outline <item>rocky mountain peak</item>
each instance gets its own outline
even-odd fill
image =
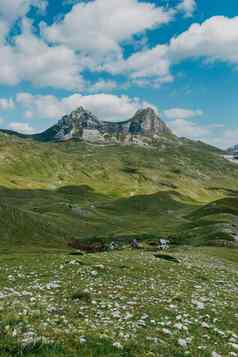
[[[58,125],[64,126],[65,125],[72,125],[72,127],[85,127],[88,125],[95,125],[100,123],[96,116],[89,111],[84,108],[85,107],[80,106],[70,114],[69,115],[65,115],[60,121],[59,119]]]
[[[97,130],[101,125],[100,121],[98,120],[96,116],[89,111],[84,108],[85,107],[80,106],[70,114],[69,115],[65,115],[62,119],[60,119],[57,125],[60,128],[55,136],[56,141],[57,140],[65,140],[70,139],[74,137],[81,137],[83,133],[84,129],[93,130]]]
[[[135,114],[130,120],[132,124],[131,125],[138,131],[143,134],[147,136],[153,136],[162,134],[172,134],[171,130],[168,127],[160,118],[158,113],[152,108],[150,107],[146,107],[148,108],[138,110]]]
[[[101,121],[92,113],[81,106],[80,106],[70,114],[65,116],[59,120],[57,124],[38,136],[48,141],[50,140],[65,141],[73,138],[98,143],[142,143],[160,137],[161,134],[172,134],[170,130],[164,122],[160,118],[158,113],[154,109],[149,107],[144,109],[138,110],[132,118],[124,121],[118,122]]]
[[[147,107],[147,108],[138,109],[136,113],[135,112],[135,116],[138,115],[146,116],[149,115],[155,115],[159,116],[158,115],[156,111],[156,110],[151,107]]]

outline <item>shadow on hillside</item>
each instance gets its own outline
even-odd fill
[[[95,191],[87,185],[79,186],[65,186],[55,190],[33,189],[13,189],[0,187],[0,234],[2,241],[10,241],[16,244],[41,244],[55,247],[62,244],[66,247],[68,241],[74,239],[88,240],[121,238],[125,240],[135,235],[139,238],[164,236],[174,232],[176,227],[186,214],[197,208],[191,200],[174,191],[163,192],[147,195],[141,195],[117,199]]]
[[[175,236],[179,231],[183,240],[185,230],[187,234],[194,229],[209,227],[210,232],[212,225],[217,224],[217,219],[213,222],[210,218],[208,223],[204,221],[209,215],[225,213],[235,208],[236,199],[219,200],[209,205],[200,205],[195,201],[175,191],[163,191],[147,195],[140,195],[122,198],[114,198],[98,192],[86,185],[70,186],[61,187],[55,190],[33,189],[16,189],[0,187],[0,234],[2,246],[40,246],[46,248],[68,248],[68,242],[76,239],[93,242],[100,240],[104,241],[119,240],[128,241],[134,237],[141,240],[154,239]]]
[[[0,186],[0,204],[3,203],[14,202],[14,198],[16,201],[25,200],[35,200],[38,198],[40,201],[45,200],[49,200],[53,198],[59,197],[59,199],[65,199],[74,197],[78,199],[86,199],[103,200],[108,198],[108,196],[101,193],[97,193],[94,189],[87,185],[81,185],[79,186],[64,186],[57,189],[36,189],[8,188]]]

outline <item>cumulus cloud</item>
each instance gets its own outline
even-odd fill
[[[161,83],[170,81],[171,77],[168,71],[168,62],[165,54],[167,50],[166,46],[159,46],[146,53],[137,53],[127,60],[123,60],[123,53],[122,42],[131,40],[134,36],[142,33],[149,29],[159,26],[170,21],[174,12],[170,10],[165,10],[150,3],[145,3],[134,0],[113,1],[99,0],[76,4],[63,20],[48,27],[42,24],[41,29],[45,39],[36,34],[35,30],[29,20],[24,17],[33,5],[43,9],[46,2],[38,0],[14,0],[10,0],[11,4],[4,0],[2,11],[4,21],[11,22],[23,16],[21,32],[8,44],[2,42],[0,46],[0,84],[15,85],[23,81],[28,81],[37,86],[47,86],[72,90],[81,90],[87,85],[88,91],[95,92],[116,88],[116,82],[112,80],[104,80],[100,79],[94,84],[86,84],[81,75],[82,71],[86,69],[98,72],[105,71],[113,74],[123,74],[128,75],[132,78],[151,77],[156,74],[156,84],[159,76]],[[6,30],[5,22],[0,22],[0,37],[4,38]],[[46,38],[51,44],[46,43]],[[134,19],[128,22],[128,18]]]
[[[26,134],[33,134],[35,132],[34,128],[31,127],[28,123],[16,122],[11,122],[9,125],[9,129],[13,130],[14,131]]]
[[[35,7],[43,11],[46,9],[47,5],[47,1],[45,0],[1,0],[0,13],[0,18],[5,21],[9,23],[12,23],[18,19],[26,15],[29,11],[31,7]]]
[[[192,25],[189,29],[171,40],[169,47],[169,55],[172,62],[178,62],[187,58],[197,58],[202,57],[212,61],[218,61],[229,62],[234,64],[238,64],[238,17],[230,18],[222,16],[216,16],[207,20],[200,24],[196,23]]]
[[[4,84],[15,85],[23,81],[29,81],[38,86],[49,86],[58,88],[73,89],[81,89],[85,83],[80,75],[80,70],[77,58],[73,51],[63,46],[50,47],[42,40],[35,35],[32,31],[32,24],[27,20],[23,21],[22,33],[16,37],[13,46],[7,45],[0,46],[0,83]]]
[[[99,80],[96,83],[92,84],[88,84],[88,91],[91,92],[95,92],[110,91],[116,89],[118,86],[116,81],[110,80]]]
[[[200,139],[205,136],[209,134],[210,130],[209,126],[203,126],[191,120],[195,118],[203,115],[203,110],[195,110],[184,108],[171,108],[164,111],[163,114],[169,121],[169,125],[176,135],[180,136],[187,137],[194,139]]]
[[[5,35],[10,31],[12,25],[19,19],[23,17],[28,13],[32,6],[36,8],[42,12],[46,10],[47,6],[47,0],[1,0],[0,11],[0,41],[2,41],[3,40]]]
[[[140,2],[137,0],[95,0],[85,3],[81,2],[75,5],[69,13],[60,21],[50,26],[42,23],[41,28],[42,33],[49,43],[63,45],[77,52],[78,59],[82,67],[87,68],[94,72],[106,72],[112,75],[122,74],[129,77],[131,82],[135,85],[140,85],[138,79],[146,78],[150,78],[150,85],[153,81],[153,86],[159,86],[161,83],[170,82],[172,77],[169,71],[169,64],[167,53],[167,46],[159,45],[152,49],[135,53],[126,60],[123,56],[123,47],[124,43],[136,44],[138,40],[134,35],[143,35],[148,30],[156,28],[172,20],[175,14],[174,10],[164,8],[148,2]],[[106,83],[100,80],[95,89],[109,89],[110,81]],[[147,83],[144,79],[143,84]]]
[[[185,31],[165,44],[158,43],[152,48],[143,48],[132,53],[129,57],[125,57],[124,50],[124,44],[134,45],[140,37],[145,35],[147,31],[169,22],[175,15],[176,11],[183,11],[188,16],[192,14],[196,7],[196,0],[182,0],[174,10],[165,9],[150,2],[134,0],[95,0],[87,2],[77,2],[64,18],[49,25],[42,23],[40,33],[33,27],[27,15],[33,6],[41,10],[45,9],[47,5],[47,0],[1,0],[0,13],[0,84],[14,85],[27,81],[36,86],[59,88],[70,90],[86,90],[93,93],[109,91],[117,88],[116,76],[123,75],[125,83],[143,87],[149,86],[158,87],[162,84],[173,82],[172,66],[189,58],[202,58],[208,61],[221,61],[238,65],[238,17],[229,18],[222,16],[215,16],[201,23],[195,23]],[[17,19],[22,19],[22,26],[20,32],[10,42],[6,41],[6,34]],[[85,69],[97,74],[97,83],[88,83],[84,78]],[[107,81],[99,77],[104,71],[111,75]]]
[[[144,48],[133,53],[128,57],[124,57],[124,43],[131,44],[139,39],[134,36],[143,36],[146,32],[170,21],[175,15],[176,11],[165,9],[149,2],[134,0],[98,0],[76,3],[63,19],[50,25],[42,24],[40,35],[35,29],[26,15],[32,6],[44,10],[47,4],[46,0],[1,0],[0,15],[0,84],[14,85],[27,81],[36,86],[60,88],[68,90],[85,90],[89,92],[110,91],[117,87],[115,76],[122,75],[128,84],[144,87],[149,86],[158,87],[162,84],[172,82],[175,76],[171,74],[174,65],[188,58],[203,58],[207,61],[222,61],[238,65],[238,17],[230,18],[222,16],[213,17],[200,24],[195,22],[188,30],[173,38],[168,43],[156,45],[152,48]],[[3,41],[13,22],[22,17],[22,24],[21,31],[9,42]],[[178,4],[177,11],[184,11],[187,15],[192,14],[196,6],[196,2],[192,0],[183,0]],[[84,78],[85,69],[97,74],[98,79],[96,83],[88,83]],[[111,75],[107,81],[99,77],[104,71]]]
[[[199,118],[204,114],[202,110],[195,110],[183,108],[172,108],[163,111],[163,116],[167,119],[169,126],[177,136],[182,137],[186,137],[195,140],[200,140],[214,146],[226,149],[231,146],[237,144],[238,140],[238,130],[230,130],[225,128],[223,124],[206,124],[199,122]]]
[[[52,119],[56,120],[76,109],[77,107],[82,106],[86,109],[94,113],[102,120],[122,120],[130,118],[137,110],[151,105],[148,102],[142,101],[137,98],[130,98],[127,96],[118,96],[110,94],[98,94],[86,95],[76,94],[60,99],[52,95],[48,96],[33,95],[28,93],[19,93],[17,96],[16,101],[25,112],[25,116],[29,119],[31,118]]]
[[[50,26],[44,25],[42,28],[43,33],[50,42],[63,44],[77,50],[84,51],[91,54],[107,54],[113,52],[121,52],[120,44],[124,41],[131,39],[133,35],[137,34],[169,22],[173,16],[173,12],[166,10],[151,3],[145,2],[140,2],[136,0],[95,0],[88,2],[81,2],[75,5],[69,13],[65,16],[63,20]]]
[[[183,11],[186,17],[191,17],[196,9],[197,5],[195,0],[182,0],[180,4],[177,7],[178,11]]]
[[[180,120],[190,119],[196,117],[204,115],[202,110],[195,110],[180,108],[172,108],[164,111],[164,115],[169,119]]]
[[[174,79],[171,73],[171,67],[175,64],[190,58],[203,58],[207,61],[220,61],[238,65],[238,17],[230,18],[219,16],[211,18],[200,24],[193,24],[189,29],[178,36],[171,39],[168,44],[158,45],[153,48],[136,52],[126,59],[121,59],[104,65],[103,69],[113,74],[125,73],[136,83],[144,85],[150,83],[155,86],[159,84],[170,82]]]
[[[14,109],[15,105],[14,100],[11,98],[7,99],[9,98],[0,98],[0,110],[10,110]]]
[[[168,46],[164,45],[159,45],[151,49],[147,49],[136,53],[132,55],[126,60],[122,59],[116,62],[113,62],[102,67],[101,69],[105,70],[113,74],[118,74],[123,73],[128,75],[135,82],[139,79],[143,79],[149,78],[158,83],[164,83],[172,81],[172,77],[170,73],[170,64],[168,56]]]
[[[178,137],[187,137],[193,139],[198,139],[202,140],[207,137],[210,133],[210,128],[206,126],[199,125],[199,124],[193,121],[188,121],[185,119],[177,119],[169,123],[170,127]]]
[[[223,128],[222,130],[218,131],[214,134],[210,136],[207,140],[211,145],[217,146],[223,149],[226,149],[235,145],[237,145],[238,141],[238,129],[225,129]]]

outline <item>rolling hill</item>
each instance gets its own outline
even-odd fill
[[[161,130],[157,136],[143,132],[135,133],[125,132],[123,141],[114,131],[105,143],[89,140],[79,137],[74,137],[69,140],[39,140],[39,137],[26,136],[1,131],[0,136],[0,233],[3,247],[9,250],[10,243],[19,246],[65,247],[70,239],[98,240],[124,239],[128,240],[135,236],[141,239],[156,239],[160,237],[169,237],[177,244],[192,244],[196,245],[219,244],[229,241],[235,244],[236,228],[236,209],[238,186],[238,166],[224,159],[222,151],[206,144],[176,137],[162,125]],[[140,121],[136,115],[136,121],[143,131],[144,125],[140,112]]]

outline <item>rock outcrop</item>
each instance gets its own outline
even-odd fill
[[[112,123],[114,122],[104,122],[103,125],[104,131],[110,134],[114,134],[115,135],[120,134],[139,135],[152,137],[156,135],[172,133],[166,125],[159,117],[157,113],[151,108],[145,108],[147,109],[138,110],[134,116],[130,119],[126,121],[122,122]]]
[[[171,131],[163,121],[159,117],[157,113],[151,108],[142,109],[137,111],[135,115],[129,120],[118,122],[112,122],[100,121],[95,115],[81,107],[80,107],[69,115],[65,115],[57,124],[42,133],[37,135],[37,138],[46,141],[65,141],[73,139],[78,139],[96,143],[140,143],[145,145],[153,139],[157,139],[162,135],[172,135]]]

